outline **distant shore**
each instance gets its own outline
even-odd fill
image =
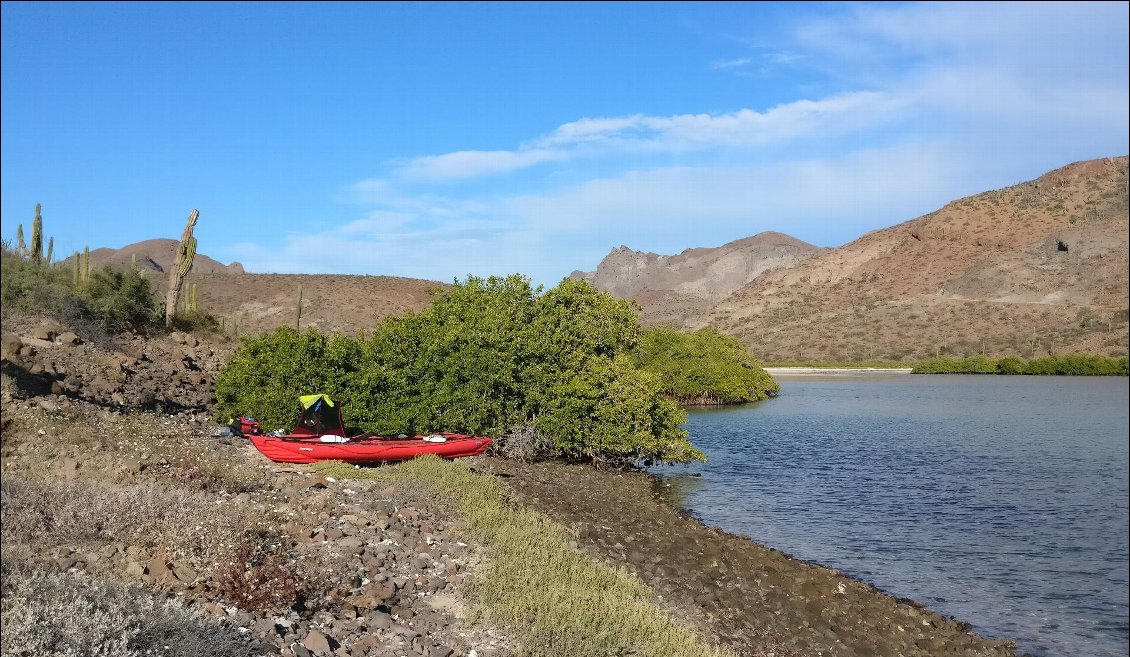
[[[831,367],[764,367],[765,371],[773,376],[825,376],[891,374],[903,375],[912,373],[914,369],[910,367],[900,368],[885,368],[867,367],[851,368],[845,367],[841,368]]]

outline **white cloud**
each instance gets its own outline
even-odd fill
[[[761,112],[747,108],[728,113],[661,116],[634,115],[624,117],[584,118],[561,125],[550,134],[516,150],[462,151],[439,155],[417,157],[395,168],[393,177],[407,182],[439,182],[502,174],[548,162],[621,153],[676,153],[714,149],[746,148],[800,138],[810,138],[860,129],[890,121],[907,107],[907,99],[885,93],[862,91],[842,94],[819,100],[802,100],[781,104]],[[359,183],[358,190],[367,192],[372,188],[383,194],[387,183]]]
[[[716,60],[710,63],[710,67],[715,70],[720,70],[740,68],[746,67],[752,63],[754,59],[747,57],[742,57],[725,60]]]
[[[767,230],[776,230],[823,245],[837,245],[861,234],[857,227],[861,222],[877,227],[906,220],[932,210],[949,198],[955,181],[980,172],[962,172],[960,159],[941,143],[905,143],[891,148],[860,151],[839,158],[794,160],[763,165],[664,168],[630,172],[615,178],[595,180],[550,194],[521,196],[506,200],[503,215],[520,217],[543,230],[575,238],[595,232],[603,236],[606,244],[631,243],[635,248],[664,249],[670,254],[691,246],[715,246],[703,234],[722,234],[733,240]]]
[[[1126,153],[1130,100],[1127,87],[1126,5],[1097,4],[1080,11],[1066,5],[976,4],[851,5],[846,16],[804,23],[783,43],[756,46],[769,54],[712,61],[711,68],[738,72],[749,65],[793,66],[825,71],[822,87],[840,90],[822,95],[803,94],[765,109],[743,107],[732,111],[582,117],[498,150],[461,150],[390,163],[386,172],[349,187],[350,198],[369,210],[340,229],[290,237],[282,251],[244,259],[249,270],[310,271],[310,243],[335,257],[324,270],[397,275],[436,279],[521,272],[550,286],[574,268],[591,269],[614,244],[672,254],[692,246],[709,246],[774,229],[817,244],[836,246],[872,230],[911,219],[962,196],[1021,182],[1074,160]],[[523,171],[539,191],[474,188],[474,180]],[[1089,11],[1105,16],[1098,25]],[[443,184],[459,181],[458,192]]]
[[[399,169],[398,175],[406,180],[430,182],[457,180],[486,175],[493,175],[506,173],[564,157],[564,153],[548,149],[531,149],[515,151],[461,151],[435,156],[426,156],[415,158]]]

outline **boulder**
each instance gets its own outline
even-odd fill
[[[69,331],[67,331],[58,336],[57,341],[62,344],[67,345],[75,345],[82,344],[82,341],[76,333]]]
[[[301,642],[302,646],[315,653],[329,654],[335,650],[341,644],[331,638],[316,630],[312,630]]]

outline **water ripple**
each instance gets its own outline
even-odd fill
[[[709,456],[708,464],[660,468],[685,508],[708,523],[865,580],[895,595],[912,598],[969,623],[982,635],[1013,640],[1034,656],[1114,657],[1127,655],[1130,578],[1130,493],[1126,378],[931,376],[782,380],[782,394],[776,400],[735,408],[692,412],[687,424],[693,442]]]

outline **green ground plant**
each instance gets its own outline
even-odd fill
[[[634,576],[595,561],[580,550],[569,546],[574,537],[565,529],[540,513],[518,509],[509,504],[509,489],[498,479],[472,472],[466,464],[428,457],[381,469],[361,469],[338,462],[321,462],[314,467],[323,474],[341,478],[375,478],[424,485],[455,504],[463,520],[463,529],[486,548],[488,559],[468,585],[468,596],[472,606],[472,622],[479,617],[511,630],[520,644],[519,653],[533,657],[605,657],[611,655],[636,655],[643,657],[726,657],[730,654],[708,644],[656,609],[654,593]]]

